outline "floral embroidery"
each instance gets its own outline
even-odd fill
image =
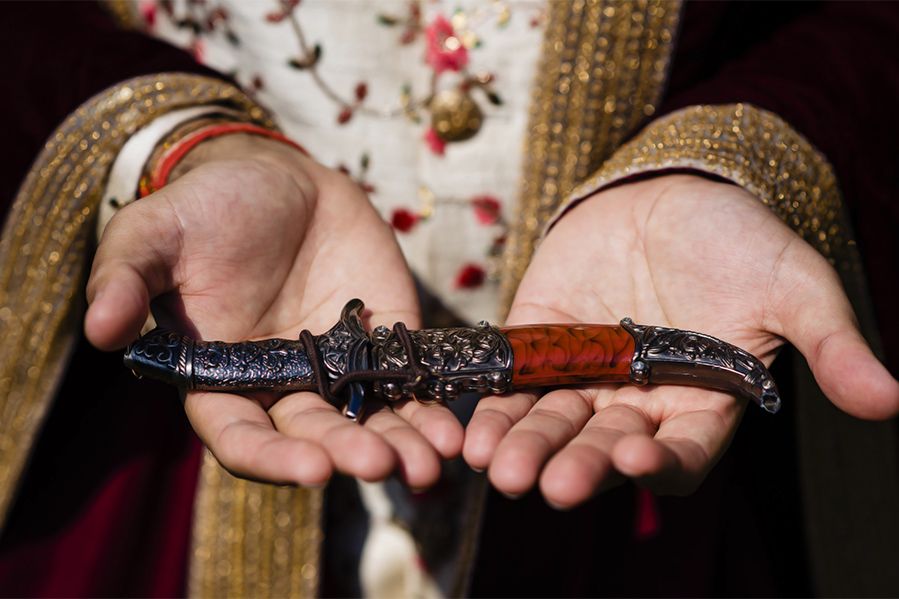
[[[302,0],[272,0],[271,10],[263,10],[258,18],[267,27],[281,27],[292,33],[297,50],[284,56],[285,63],[309,77],[310,82],[336,107],[332,117],[337,125],[347,125],[361,118],[404,119],[421,127],[420,142],[433,156],[444,157],[451,146],[476,136],[489,114],[484,112],[485,107],[504,103],[495,86],[497,74],[477,69],[478,50],[485,43],[480,35],[484,26],[505,27],[512,16],[508,1],[498,0],[425,18],[421,0],[411,0],[399,14],[376,14],[375,23],[394,33],[398,44],[420,49],[421,63],[430,75],[418,90],[409,82],[400,86],[396,106],[373,106],[371,90],[378,80],[359,80],[344,87],[331,85],[322,61],[327,44],[308,36],[301,23]],[[471,290],[495,279],[507,231],[500,199],[488,193],[465,198],[437,198],[428,190],[420,191],[421,208],[398,207],[389,212],[387,219],[398,234],[414,234],[418,225],[428,219],[439,206],[450,205],[471,211],[471,216],[478,225],[489,228],[484,260],[464,260],[451,284],[458,290]],[[206,37],[215,35],[237,47],[240,43],[221,0],[187,0],[183,2],[139,0],[142,14],[148,30],[160,27],[160,19],[165,19],[187,35],[179,42],[188,47],[199,61],[214,60],[219,56],[217,41],[210,38],[208,51]],[[337,166],[369,194],[377,190],[367,179],[369,156],[363,153],[357,167]],[[267,87],[261,72],[241,72],[236,66],[227,73],[242,81],[248,93],[260,92]],[[543,23],[542,7],[536,16],[524,15],[533,28]]]
[[[393,211],[391,218],[391,224],[395,230],[404,233],[408,233],[421,220],[421,216],[405,208],[398,208]]]
[[[486,275],[484,268],[477,264],[469,263],[462,267],[457,274],[455,281],[456,288],[461,289],[473,289],[481,286],[484,282]]]
[[[487,194],[478,195],[464,200],[438,197],[427,187],[422,186],[419,190],[421,205],[418,211],[403,207],[396,208],[391,212],[390,222],[395,231],[404,234],[410,233],[416,225],[430,218],[439,206],[462,208],[470,208],[476,221],[484,226],[497,228],[498,232],[494,237],[487,253],[487,261],[485,266],[469,262],[463,265],[457,273],[454,285],[456,289],[469,290],[482,286],[486,280],[496,281],[499,275],[499,264],[507,237],[508,226],[502,216],[502,203],[497,197]]]
[[[203,63],[205,58],[205,41],[201,38],[198,37],[194,39],[189,48],[192,55],[197,62]]]
[[[146,28],[151,31],[153,30],[156,24],[156,14],[157,8],[155,2],[149,2],[146,0],[142,0],[138,5],[138,11],[140,14]]]
[[[410,2],[408,9],[408,16],[404,18],[400,18],[387,14],[382,13],[377,15],[377,22],[382,25],[390,26],[403,25],[403,30],[398,41],[403,45],[408,45],[414,42],[417,38],[422,29],[421,24],[421,7],[419,2]]]
[[[311,75],[313,82],[338,108],[336,118],[337,124],[346,125],[358,114],[380,118],[391,118],[405,116],[415,123],[421,122],[421,112],[431,113],[431,127],[424,132],[423,141],[436,156],[444,156],[447,143],[462,141],[475,135],[483,122],[483,113],[471,93],[476,89],[482,90],[488,102],[498,106],[502,101],[491,85],[495,77],[489,73],[471,74],[467,69],[470,59],[469,50],[480,46],[480,40],[470,27],[471,21],[463,11],[457,10],[451,21],[439,14],[427,27],[423,27],[420,1],[410,2],[407,16],[401,17],[385,14],[377,14],[377,23],[390,27],[402,26],[399,42],[405,45],[413,44],[423,32],[425,38],[424,61],[431,68],[432,74],[428,91],[423,96],[413,96],[411,86],[405,84],[400,93],[400,106],[394,109],[380,110],[364,105],[369,84],[362,82],[356,84],[353,97],[349,97],[331,86],[320,72],[319,65],[323,51],[322,44],[310,45],[295,10],[300,3],[296,0],[281,0],[278,10],[267,14],[265,19],[272,24],[289,22],[299,45],[299,54],[288,59],[288,64],[295,69],[307,71]],[[449,87],[440,86],[441,74],[458,72],[462,77]],[[500,8],[500,17],[497,21],[501,27],[509,20],[508,7],[503,3],[496,3]]]
[[[435,129],[431,127],[429,127],[425,130],[424,139],[430,151],[436,155],[443,156],[445,153],[446,142],[440,137]]]
[[[300,0],[279,0],[279,9],[266,14],[266,21],[273,23],[277,23],[282,21],[287,18],[296,7],[300,4]]]
[[[192,38],[188,43],[188,47],[192,50],[196,59],[202,63],[204,57],[202,36],[218,32],[224,36],[232,46],[238,46],[240,41],[230,24],[230,15],[224,7],[199,1],[187,1],[185,10],[179,10],[177,15],[172,1],[161,1],[159,6],[165,14],[177,28],[191,32]],[[155,8],[148,3],[140,7],[147,27],[151,30],[155,27],[157,15]]]
[[[426,29],[426,61],[438,76],[445,71],[459,71],[468,64],[468,51],[456,34],[451,23],[440,14],[435,19]]]
[[[499,200],[492,196],[488,195],[474,197],[470,200],[477,218],[480,223],[486,225],[490,225],[497,224],[501,219],[501,206]]]

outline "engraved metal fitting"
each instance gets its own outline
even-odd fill
[[[636,325],[629,317],[619,323],[635,339],[635,351],[631,362],[630,379],[633,384],[676,384],[713,388],[749,399],[770,413],[776,413],[781,408],[781,399],[772,375],[761,361],[746,351],[714,337],[690,331],[656,326]]]
[[[433,402],[453,400],[463,393],[472,392],[502,394],[511,388],[513,353],[508,340],[496,327],[482,321],[477,328],[466,327],[422,330],[408,332],[412,341],[414,357],[428,374],[420,380],[405,384],[389,383],[380,385],[380,393],[383,398],[391,401],[414,398],[420,401]],[[373,363],[378,370],[406,371],[409,367],[409,359],[403,345],[389,329],[387,335],[372,335],[372,353]]]

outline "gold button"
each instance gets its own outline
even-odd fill
[[[477,103],[466,93],[458,89],[451,89],[438,92],[431,101],[430,106],[432,128],[443,141],[452,142],[467,140],[475,135],[481,127],[483,120],[483,114]]]

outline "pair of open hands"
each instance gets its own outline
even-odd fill
[[[392,232],[355,183],[277,142],[236,134],[200,145],[183,164],[184,175],[162,190],[124,209],[110,222],[99,245],[88,286],[87,336],[99,349],[119,349],[137,336],[152,304],[157,320],[211,339],[235,340],[296,336],[304,327],[319,333],[330,327],[348,298],[362,297],[371,311],[370,326],[403,320],[412,329],[420,322],[414,284]],[[862,418],[886,418],[899,411],[899,384],[874,357],[859,332],[836,273],[820,255],[785,226],[756,199],[738,187],[684,175],[660,177],[602,191],[564,215],[538,249],[516,295],[507,324],[550,322],[616,322],[625,314],[640,322],[704,331],[747,349],[769,365],[786,339],[806,357],[823,391],[842,410]],[[360,427],[314,393],[290,393],[271,405],[260,399],[221,393],[189,393],[184,404],[193,427],[226,469],[249,478],[313,486],[324,484],[335,470],[367,480],[379,480],[398,470],[412,488],[424,488],[438,480],[441,459],[461,454],[474,469],[486,469],[493,484],[507,495],[521,494],[538,484],[549,503],[568,508],[627,477],[659,493],[688,493],[699,484],[724,451],[740,419],[744,403],[722,393],[683,387],[641,388],[605,385],[482,399],[465,431],[446,407],[407,403],[375,410]]]

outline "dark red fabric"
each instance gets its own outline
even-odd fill
[[[109,87],[135,76],[166,71],[177,71],[215,75],[185,52],[136,32],[123,30],[98,3],[92,2],[14,2],[0,2],[0,69],[3,91],[0,95],[0,128],[3,132],[3,142],[0,147],[0,210],[5,214],[25,174],[53,130],[71,113],[89,98]]]
[[[177,393],[167,386],[136,379],[122,367],[118,353],[103,354],[81,340],[36,448],[0,541],[0,596],[175,596],[183,593],[189,545],[189,533],[201,446],[186,421]]]
[[[748,410],[727,453],[696,493],[688,497],[657,497],[658,527],[652,536],[641,536],[634,526],[638,514],[637,488],[629,484],[605,493],[572,510],[561,512],[549,507],[536,491],[512,501],[493,490],[489,491],[470,595],[476,597],[813,597],[806,555],[796,462],[794,404],[787,403],[775,419],[759,410]],[[779,359],[772,370],[785,397],[794,393],[789,384],[790,364]]]
[[[164,387],[138,383],[121,365],[120,355],[95,352],[82,339],[46,423],[0,540],[0,596],[176,596],[184,593],[192,505],[201,453],[200,445],[187,423],[176,394]],[[0,128],[4,135],[0,160],[0,211],[5,215],[21,182],[48,136],[63,119],[91,96],[130,77],[162,71],[176,71],[212,74],[186,53],[135,32],[123,31],[98,4],[82,2],[0,2],[0,51],[4,88],[0,98]]]

